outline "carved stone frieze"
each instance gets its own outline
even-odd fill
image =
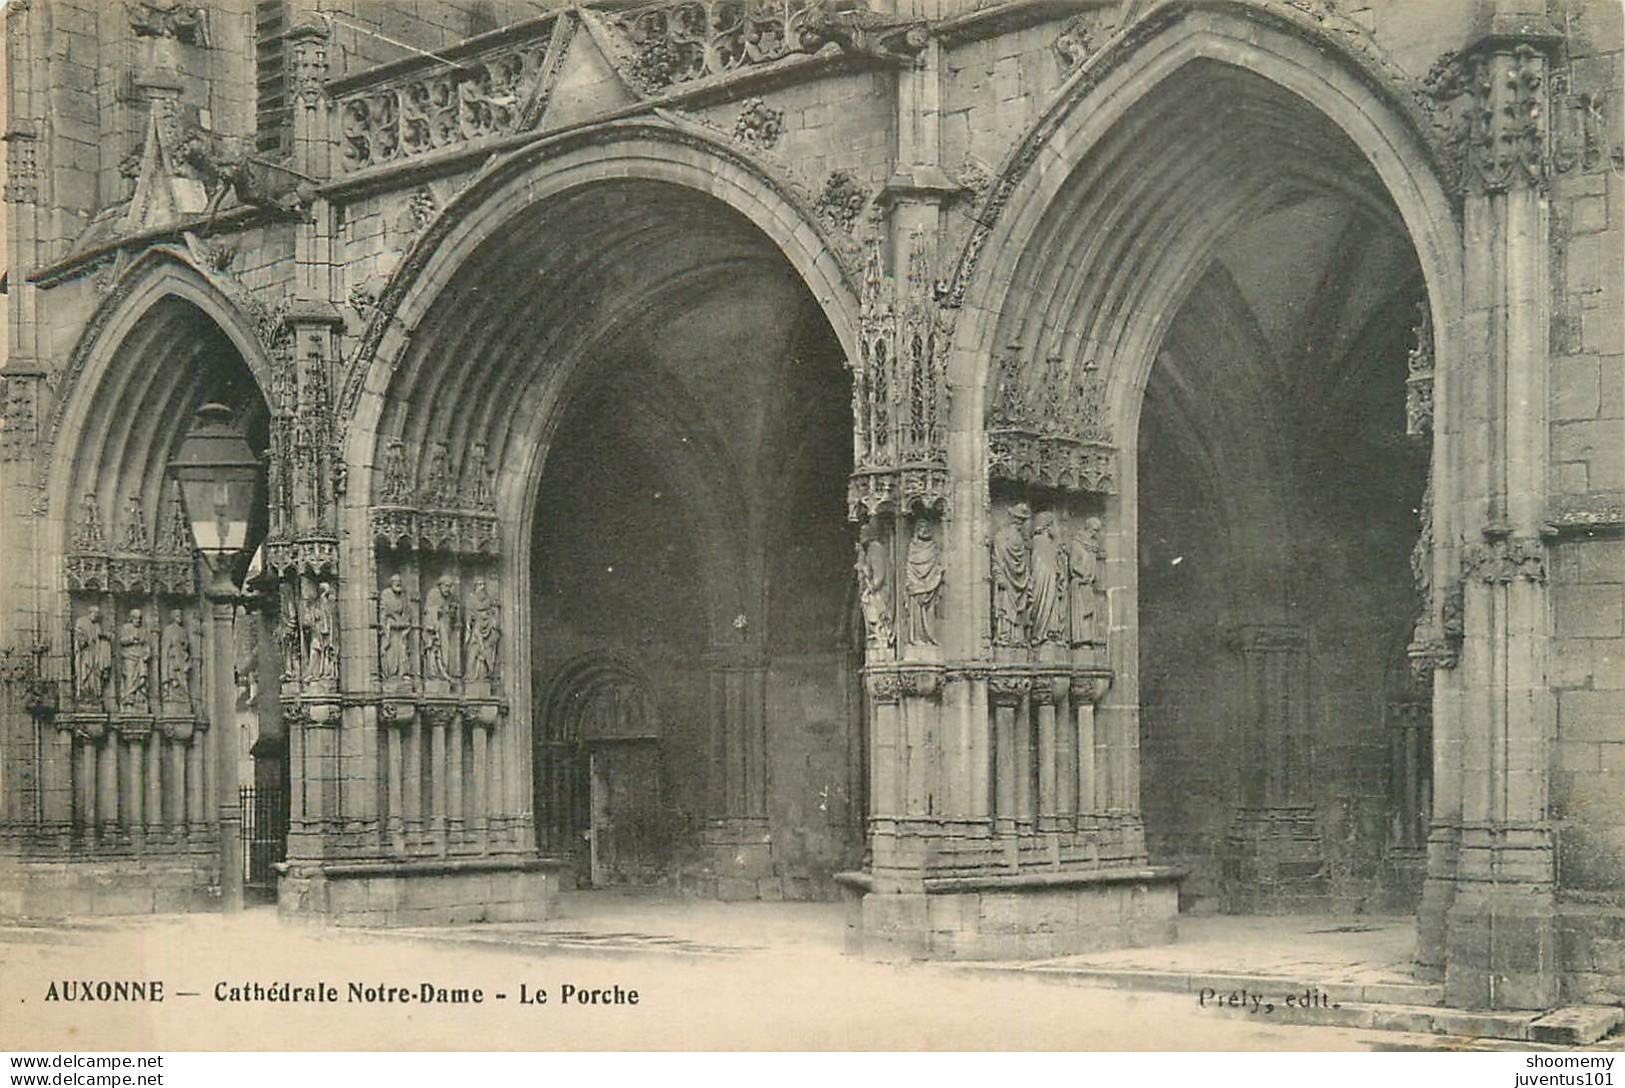
[[[32,133],[14,129],[3,136],[7,146],[7,169],[3,197],[8,202],[32,203],[37,200],[39,179],[37,145],[36,138]]]
[[[207,45],[206,12],[202,7],[179,0],[126,0],[125,6],[131,31],[138,37],[169,38],[190,45]]]
[[[1571,71],[1552,72],[1550,95],[1552,103],[1552,166],[1558,174],[1610,171],[1616,174],[1625,173],[1625,146],[1619,141],[1618,96],[1616,88],[1605,86],[1586,88],[1577,87]]]
[[[296,575],[331,576],[336,573],[338,564],[338,544],[336,538],[313,536],[290,540],[267,541],[264,551],[264,565],[282,579],[290,578]]]
[[[892,279],[884,274],[879,242],[872,239],[861,301],[859,356],[853,363],[854,470],[849,489],[849,514],[855,521],[886,509],[902,512],[943,509],[947,494],[946,428],[948,407],[947,356],[952,338],[952,319],[943,308],[923,236],[912,241],[906,285],[899,294]]]
[[[1547,581],[1545,545],[1537,538],[1513,536],[1498,536],[1481,543],[1470,544],[1463,550],[1462,565],[1464,577],[1491,584],[1506,584],[1521,580],[1541,584]]]
[[[37,405],[40,376],[35,374],[11,374],[0,376],[0,394],[0,421],[0,460],[23,460],[33,456],[39,428]]]
[[[927,42],[924,23],[870,13],[842,0],[680,0],[674,3],[651,4],[607,17],[604,22],[616,66],[633,90],[650,97],[691,82],[722,77],[798,54],[813,53],[832,44],[845,53],[892,60],[915,57]]]
[[[419,156],[446,147],[523,130],[524,124],[535,122],[526,106],[545,93],[552,74],[547,68],[550,35],[544,34],[505,44],[490,51],[396,81],[339,95],[338,106],[343,170],[353,172]]]
[[[1014,348],[994,358],[987,416],[989,474],[994,479],[1061,490],[1092,493],[1113,493],[1116,489],[1116,453],[1107,416],[1106,385],[1093,366],[1086,364],[1073,373],[1059,357],[1051,357],[1041,369],[1022,365],[1020,350]]]
[[[1413,343],[1408,352],[1407,374],[1406,427],[1407,434],[1413,436],[1425,436],[1432,433],[1434,418],[1434,383],[1435,377],[1434,344],[1431,310],[1425,298],[1417,304],[1418,319],[1413,329]]]

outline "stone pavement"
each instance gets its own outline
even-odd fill
[[[1400,1005],[1342,1003],[1342,1009],[1289,1010],[1284,1001],[1292,971],[1322,985],[1401,985],[1404,920],[1191,919],[1182,945],[1026,964],[877,963],[843,953],[843,912],[840,904],[724,903],[580,892],[566,897],[561,917],[543,924],[365,931],[288,924],[262,908],[238,917],[185,915],[0,927],[0,1049],[757,1050],[1041,1050],[1132,1051],[1548,1049],[1531,1041],[1498,1041],[1473,1020],[1435,1020],[1406,1031]],[[163,1004],[54,1003],[44,1000],[51,980],[161,979],[167,988]],[[373,988],[480,987],[486,998],[480,1005],[356,1002],[347,995],[351,982]],[[333,1004],[244,1003],[218,997],[232,988],[283,982],[337,987]],[[1201,996],[1208,966],[1261,972],[1234,978],[1275,1007],[1230,1006]],[[638,1005],[582,1005],[560,1001],[565,987],[638,990]],[[540,991],[551,995],[543,1005],[521,1000]],[[1266,939],[1295,928],[1287,942]]]

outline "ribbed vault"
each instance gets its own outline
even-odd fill
[[[783,257],[768,239],[714,198],[674,185],[643,181],[604,182],[573,190],[522,213],[477,250],[449,282],[414,333],[410,351],[394,377],[378,432],[402,438],[421,460],[436,441],[447,441],[456,457],[472,438],[484,439],[493,463],[505,473],[521,469],[515,459],[540,446],[579,367],[615,352],[630,328],[648,328],[729,279],[784,275]]]
[[[266,448],[267,410],[258,386],[228,335],[195,304],[175,295],[163,295],[147,309],[112,350],[112,362],[90,400],[88,413],[76,437],[70,475],[69,533],[84,495],[96,495],[102,523],[111,543],[116,544],[127,524],[131,498],[136,496],[150,540],[172,493],[164,472],[200,404],[215,400],[237,409],[256,451]]]

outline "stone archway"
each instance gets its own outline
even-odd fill
[[[201,274],[168,253],[154,253],[127,271],[73,352],[68,384],[52,418],[52,431],[82,436],[71,449],[48,444],[41,468],[46,494],[62,515],[47,524],[53,538],[38,542],[47,562],[61,563],[63,592],[38,603],[39,624],[63,650],[61,689],[50,731],[40,738],[42,786],[35,826],[42,858],[62,851],[85,862],[69,871],[95,910],[117,913],[205,906],[209,887],[219,885],[219,837],[224,799],[216,781],[220,745],[236,751],[240,783],[252,783],[260,757],[280,787],[280,718],[275,705],[275,683],[252,663],[263,625],[260,616],[239,611],[234,660],[220,660],[207,637],[208,615],[196,574],[190,526],[167,468],[202,403],[225,403],[257,452],[266,454],[274,427],[263,382],[269,369],[247,321]],[[213,720],[205,678],[224,669],[237,671],[244,686],[267,694],[229,721]],[[264,536],[267,512],[261,507],[249,529],[251,538]],[[137,873],[123,871],[132,854],[147,859]],[[36,874],[25,865],[24,881],[31,885]]]
[[[683,636],[664,640],[684,662],[680,669],[639,667],[657,679],[655,697],[693,750],[684,774],[696,871],[718,895],[828,895],[844,856],[799,869],[781,864],[775,828],[804,814],[828,822],[815,798],[781,802],[806,776],[773,763],[812,710],[768,697],[777,655],[769,585],[781,574],[772,549],[807,496],[782,484],[806,473],[772,452],[781,437],[827,458],[832,443],[798,437],[836,420],[832,479],[818,523],[835,526],[812,581],[838,579],[830,595],[845,593],[848,543],[840,537],[850,397],[840,367],[847,275],[795,203],[707,137],[639,121],[541,141],[452,201],[384,294],[354,383],[340,392],[353,478],[341,517],[353,530],[342,559],[355,576],[342,603],[347,631],[399,630],[374,644],[361,637],[346,688],[373,695],[346,713],[389,771],[375,797],[353,799],[378,827],[376,850],[405,864],[466,849],[519,866],[535,855],[533,741],[547,734],[540,699],[562,661],[592,649],[624,653],[635,636],[595,621],[625,613],[579,576],[595,569],[590,557],[567,570],[565,528],[600,525],[599,549],[615,548],[643,496],[622,494],[622,478],[646,470],[681,511],[673,525],[695,563],[658,576],[680,589]],[[493,666],[474,687],[467,646],[459,663],[425,657],[429,608],[473,617],[475,586],[499,639]],[[824,743],[843,747],[839,770],[848,773],[845,695]],[[547,611],[549,588],[564,582],[580,590],[567,609]],[[621,459],[606,473],[593,464],[598,455]],[[844,796],[845,781],[811,785]],[[842,674],[832,660],[821,685]]]

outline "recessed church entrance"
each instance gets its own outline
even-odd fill
[[[1235,70],[1193,68],[1211,85],[1225,84],[1256,120],[1235,122],[1234,141],[1276,171],[1251,203],[1234,208],[1169,324],[1147,380],[1139,422],[1137,488],[1142,797],[1150,857],[1188,870],[1181,897],[1185,910],[1243,913],[1414,910],[1420,895],[1430,806],[1429,694],[1412,679],[1406,651],[1428,590],[1428,556],[1416,548],[1423,526],[1432,433],[1415,385],[1431,396],[1431,331],[1421,318],[1427,300],[1413,246],[1386,192],[1352,145],[1292,96]],[[1292,149],[1299,142],[1316,147],[1313,163]]]
[[[846,520],[845,491],[851,464],[850,386],[839,345],[809,293],[768,240],[710,199],[647,182],[594,186],[597,203],[567,221],[587,225],[611,206],[641,230],[639,241],[573,286],[585,309],[572,315],[600,333],[560,397],[536,489],[530,541],[530,671],[536,706],[534,788],[540,849],[571,860],[578,887],[650,886],[726,898],[832,898],[833,874],[859,861],[863,837],[861,732],[849,605],[853,535]]]

